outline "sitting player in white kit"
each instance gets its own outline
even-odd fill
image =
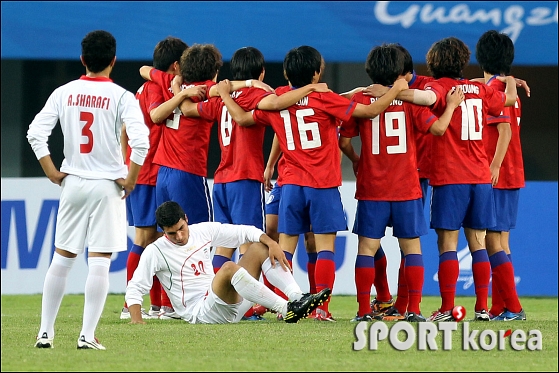
[[[284,322],[295,323],[309,315],[314,309],[325,302],[330,296],[331,289],[327,288],[316,294],[304,294],[293,277],[287,260],[278,243],[268,236],[260,229],[247,225],[237,225],[206,222],[190,225],[184,211],[176,202],[169,201],[160,205],[156,211],[156,223],[163,229],[164,235],[146,247],[137,268],[127,286],[125,297],[130,312],[132,324],[144,324],[141,314],[141,308],[143,297],[151,288],[154,275],[158,277],[168,294],[175,311],[184,320],[190,323],[204,323],[208,324],[231,323],[240,321],[244,312],[239,312],[239,307],[244,299],[261,305],[284,315]],[[218,273],[214,274],[211,255],[211,247],[237,247],[248,242],[254,242],[237,264],[231,261],[224,264]],[[288,296],[289,301],[281,298],[259,281],[261,273],[275,286]]]

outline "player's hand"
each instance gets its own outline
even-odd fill
[[[124,192],[124,196],[120,199],[124,199],[127,198],[134,189],[136,184],[136,183],[132,181],[127,179],[120,178],[115,180],[116,183],[121,187]]]
[[[187,97],[191,97],[189,98],[195,97],[199,99],[200,100],[205,100],[206,97],[207,87],[206,85],[199,85],[197,86],[190,86],[190,87],[183,90],[182,93]]]
[[[449,105],[455,108],[459,106],[464,100],[465,97],[462,89],[460,86],[456,86],[451,89],[447,92],[446,99],[447,105]]]
[[[252,87],[263,89],[267,92],[269,92],[274,93],[275,91],[272,87],[265,83],[261,81],[256,79],[252,79],[252,83],[251,81]]]
[[[498,167],[495,165],[491,164],[490,167],[491,174],[492,186],[496,186],[498,182],[500,174],[500,167]]]
[[[518,78],[515,78],[516,83],[517,87],[521,87],[525,90],[527,97],[530,97],[530,90],[529,86],[528,86],[526,81]]]
[[[375,97],[380,97],[382,96],[388,92],[389,88],[379,84],[373,84],[368,86],[362,91],[364,95]]]
[[[325,83],[314,83],[316,84],[311,84],[312,90],[315,92],[320,92],[322,93],[327,92],[331,92],[331,89],[329,89],[327,84]]]
[[[274,241],[268,245],[269,251],[269,259],[274,266],[277,261],[280,264],[284,271],[291,271],[291,268],[283,250],[281,248],[277,242]]]
[[[264,183],[265,191],[269,192],[273,189],[273,185],[271,181],[275,168],[275,167],[271,166],[273,167],[266,167],[264,173]]]
[[[409,88],[408,86],[408,82],[403,78],[400,78],[395,81],[392,87],[400,92]]]
[[[49,180],[55,184],[59,185],[60,186],[63,180],[68,174],[56,170],[50,175],[48,175]]]
[[[230,93],[231,85],[229,80],[228,79],[224,79],[217,83],[217,90],[220,97],[224,97],[229,95]]]
[[[143,319],[139,319],[141,320],[132,320],[128,323],[131,324],[146,324],[145,320],[144,322]]]

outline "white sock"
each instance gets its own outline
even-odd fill
[[[287,296],[290,301],[295,301],[301,299],[303,295],[303,293],[290,271],[285,271],[278,262],[273,267],[269,257],[262,263],[262,271],[270,283],[276,287],[280,290]]]
[[[102,313],[108,292],[109,286],[109,269],[111,261],[109,258],[97,257],[88,257],[89,270],[85,286],[85,297],[83,319],[82,329],[79,336],[83,335],[87,341],[93,341],[95,337],[95,330]]]
[[[273,292],[261,282],[258,281],[249,274],[244,268],[241,268],[232,276],[231,283],[237,292],[245,299],[254,303],[257,303],[269,309],[283,314],[287,314],[287,301],[277,295]]]
[[[51,263],[45,277],[43,289],[42,301],[41,324],[38,336],[40,338],[45,331],[50,339],[54,337],[54,325],[65,291],[68,274],[73,265],[75,258],[67,258],[55,252]]]
[[[236,318],[235,321],[236,322],[240,321],[245,314],[254,304],[255,303],[243,298],[243,300],[241,304],[238,309],[238,313]]]

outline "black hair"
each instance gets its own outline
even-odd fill
[[[177,202],[171,201],[167,201],[158,206],[155,213],[157,225],[161,228],[175,226],[180,220],[185,218],[185,212]]]
[[[293,87],[302,87],[308,84],[311,84],[315,73],[320,73],[321,69],[322,57],[320,53],[315,48],[308,46],[299,46],[301,47],[294,48],[289,51],[284,58],[283,67],[286,77]]]
[[[491,30],[484,33],[477,42],[476,49],[476,58],[483,71],[495,75],[509,75],[514,58],[514,44],[508,35],[499,32],[495,30]]]
[[[374,47],[369,53],[365,66],[366,71],[373,83],[380,84],[386,86],[392,85],[399,76],[404,75],[404,53],[394,45],[384,44],[383,45]]]
[[[153,55],[153,67],[159,70],[163,71],[167,71],[173,63],[179,61],[183,53],[188,47],[188,45],[180,39],[173,37],[169,36],[159,42],[158,42],[154,50]]]
[[[116,54],[116,40],[111,33],[101,30],[97,30],[89,33],[84,37],[81,43],[82,51],[81,53],[83,61],[88,70],[93,73],[98,73],[106,69],[114,59]]]
[[[265,63],[263,54],[256,48],[252,47],[244,47],[237,50],[233,55],[230,62],[230,67],[233,80],[239,80],[258,79],[264,70]]]

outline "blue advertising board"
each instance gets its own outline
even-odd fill
[[[89,2],[73,1],[1,1],[1,59],[77,59],[80,54],[80,41],[87,32],[99,29],[110,31],[117,39],[117,57],[121,60],[151,60],[154,46],[160,40],[170,35],[183,39],[187,43],[214,43],[221,51],[225,60],[229,60],[235,50],[244,46],[254,46],[262,51],[267,61],[282,61],[288,50],[301,45],[311,45],[320,51],[327,62],[363,62],[372,47],[384,43],[398,42],[408,49],[416,62],[422,63],[429,48],[435,41],[451,36],[460,37],[474,52],[477,40],[483,32],[494,29],[508,34],[514,42],[516,50],[514,64],[519,65],[556,65],[558,56],[558,21],[557,2],[545,1],[467,2],[381,1],[302,1],[296,2],[274,1],[240,1],[236,2],[198,1],[171,2],[165,1],[116,2],[102,1]],[[475,52],[471,61],[475,64]]]

